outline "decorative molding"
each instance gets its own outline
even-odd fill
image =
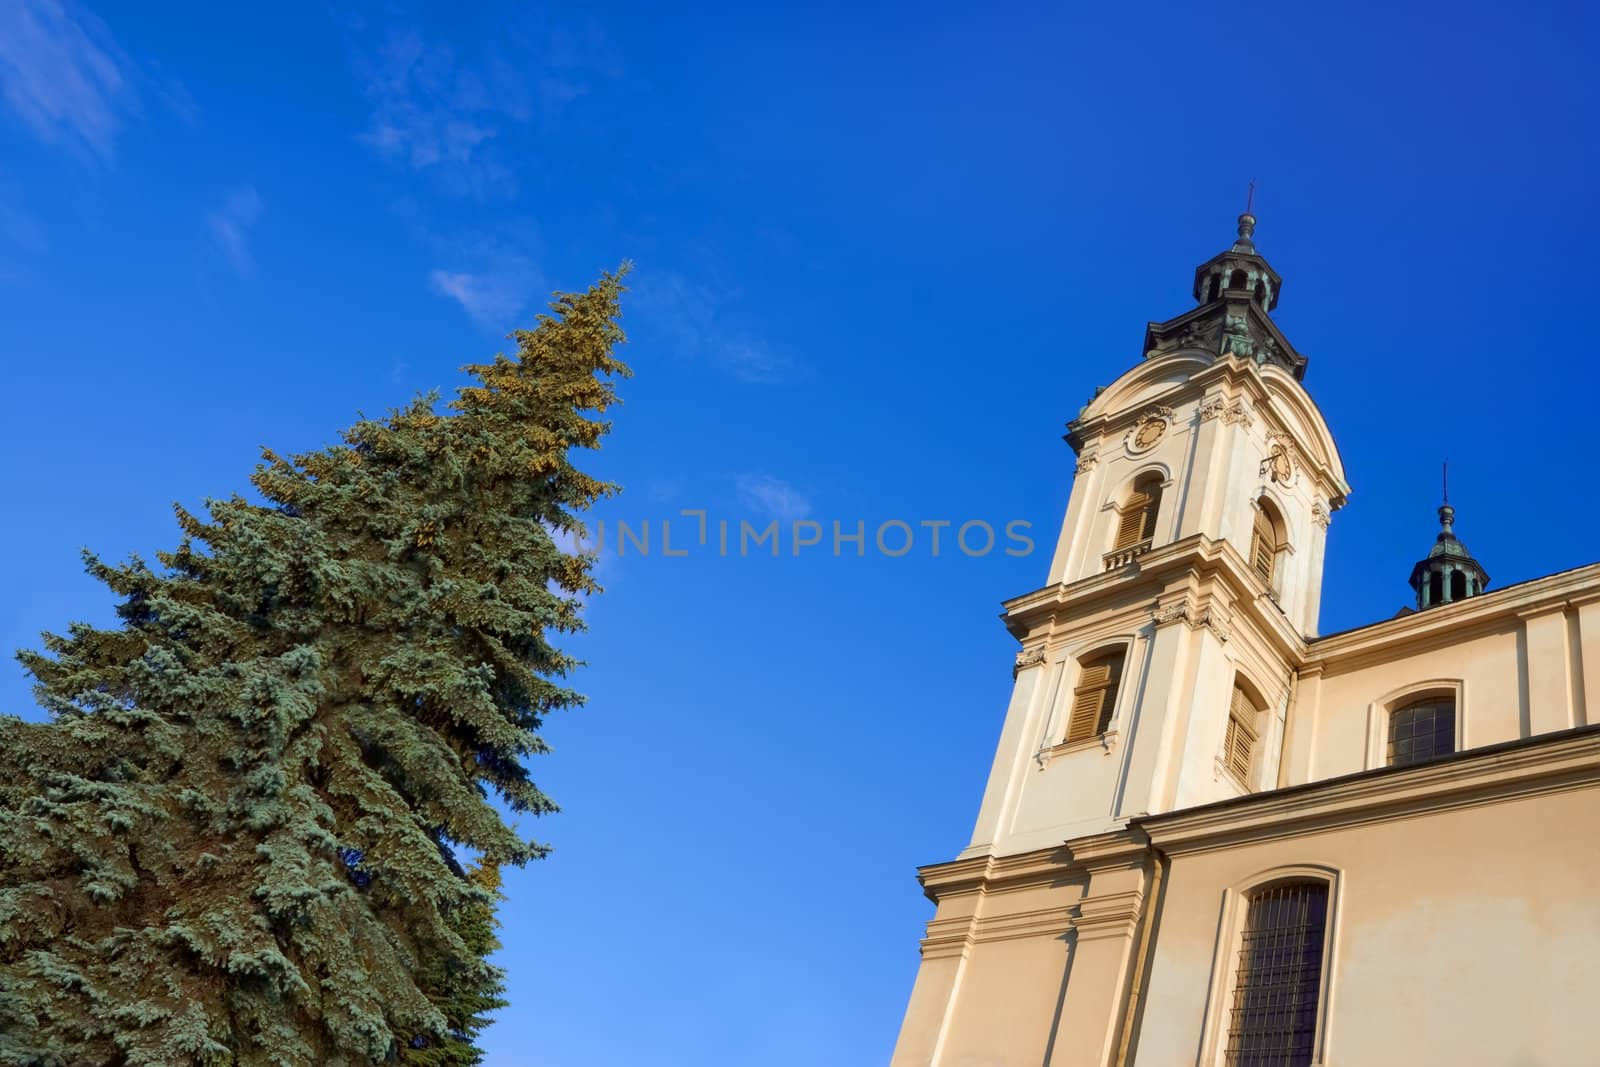
[[[1077,915],[1073,917],[1072,926],[1077,932],[1079,942],[1107,938],[1131,938],[1136,929],[1144,894],[1137,888],[1083,897],[1076,906]]]
[[[1203,605],[1186,596],[1158,606],[1152,611],[1152,621],[1159,627],[1173,622],[1182,621],[1194,629],[1209,628],[1220,642],[1226,643],[1231,637],[1231,620],[1229,615],[1217,605],[1208,599]]]
[[[1055,758],[1079,752],[1100,748],[1103,755],[1109,756],[1115,747],[1118,737],[1118,730],[1108,729],[1102,733],[1073,742],[1061,742],[1056,744],[1042,743],[1034,755],[1039,770],[1044,770]]]
[[[1097,454],[1093,451],[1089,451],[1079,456],[1075,469],[1076,474],[1082,474],[1088,471],[1094,467],[1097,461]]]
[[[1199,622],[1210,629],[1220,642],[1225,643],[1231,638],[1231,620],[1213,605],[1208,604],[1201,610]]]
[[[1014,679],[1025,669],[1043,663],[1046,657],[1046,649],[1042,646],[1029,649],[1025,649],[1018,653],[1015,658],[1013,672]]]
[[[1300,460],[1293,440],[1281,432],[1275,432],[1269,435],[1269,454],[1263,459],[1258,472],[1261,476],[1277,484],[1288,486],[1293,482],[1297,469],[1304,465]]]
[[[1199,405],[1198,412],[1200,422],[1208,421],[1223,415],[1228,403],[1220,396],[1213,396],[1206,399]]]
[[[1129,429],[1125,437],[1125,446],[1130,453],[1139,454],[1146,452],[1155,447],[1163,438],[1175,419],[1175,413],[1170,406],[1156,404],[1146,408]],[[1153,427],[1153,434],[1146,431]]]
[[[1179,621],[1189,622],[1193,606],[1190,600],[1186,597],[1159,605],[1152,611],[1152,620],[1157,627]]]
[[[1322,501],[1318,500],[1313,504],[1312,513],[1313,521],[1321,528],[1326,529],[1331,525],[1331,516],[1326,505]]]
[[[1241,400],[1235,400],[1222,411],[1221,418],[1225,424],[1244,424],[1248,429],[1250,417],[1250,408]]]
[[[1006,914],[979,917],[973,924],[972,942],[979,943],[1064,934],[1075,925],[1071,904]]]

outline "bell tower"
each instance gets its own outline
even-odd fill
[[[1302,383],[1307,363],[1272,321],[1283,280],[1254,247],[1255,217],[1244,214],[1233,245],[1195,269],[1192,310],[1148,326],[1138,362],[1092,398],[1067,425],[1066,439],[1077,454],[1076,477],[1045,586],[1006,603],[1005,624],[1020,641],[1013,694],[967,856],[1016,854],[1119,827],[1133,816],[1196,805],[1276,785],[1295,650],[1316,633],[1326,530],[1349,492],[1333,437]]]

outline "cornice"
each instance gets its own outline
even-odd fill
[[[1059,845],[1023,853],[1005,856],[983,855],[918,867],[918,879],[929,899],[937,903],[941,897],[980,890],[1013,889],[1057,882],[1062,878],[1063,868],[1073,867],[1070,853]]]
[[[1314,783],[1247,796],[1187,810],[1137,818],[1129,828],[1143,831],[1154,846],[1169,855],[1203,852],[1266,840],[1318,833],[1337,829],[1600,784],[1600,725],[1466,752],[1426,764],[1402,768],[1383,768]]]
[[[1181,618],[1195,626],[1210,626],[1222,640],[1248,618],[1280,655],[1297,665],[1305,655],[1305,640],[1267,594],[1264,586],[1230,542],[1197,533],[1138,556],[1132,573],[1126,568],[1044,588],[1004,601],[1002,619],[1019,641],[1034,631],[1041,622],[1067,612],[1084,613],[1103,608],[1119,608],[1140,600],[1154,612],[1152,618],[1159,624]],[[1220,597],[1205,588],[1207,582],[1221,583],[1223,593]]]

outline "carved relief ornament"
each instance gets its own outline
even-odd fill
[[[1225,424],[1247,423],[1249,416],[1249,409],[1242,400],[1236,399],[1230,402],[1218,395],[1205,399],[1198,409],[1201,421],[1207,421],[1220,417]]]
[[[1231,636],[1231,627],[1229,618],[1220,608],[1209,601],[1203,605],[1198,605],[1189,598],[1185,597],[1156,607],[1151,618],[1158,627],[1180,620],[1196,630],[1202,627],[1210,629],[1220,642],[1227,642]]]
[[[1127,446],[1129,450],[1136,453],[1146,451],[1153,447],[1162,439],[1175,417],[1173,409],[1164,405],[1153,405],[1142,413],[1128,432],[1127,439]]]
[[[1292,483],[1296,469],[1299,465],[1297,454],[1291,439],[1280,433],[1273,433],[1269,439],[1269,449],[1268,454],[1261,463],[1260,474],[1275,483],[1286,486]]]
[[[1046,657],[1046,652],[1043,646],[1030,649],[1025,649],[1017,654],[1014,664],[1013,673],[1014,679],[1024,669],[1043,663]]]

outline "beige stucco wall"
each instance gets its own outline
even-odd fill
[[[1172,858],[1134,1063],[1155,1067],[1198,1062],[1225,892],[1286,864],[1321,864],[1338,871],[1340,885],[1330,983],[1326,1059],[1328,1066],[1402,1064],[1418,1067],[1559,1067],[1596,1062],[1595,992],[1600,986],[1600,854],[1591,837],[1600,817],[1600,789],[1589,788],[1455,809]]]
[[[1454,692],[1458,699],[1457,751],[1462,751],[1586,725],[1592,721],[1588,694],[1600,670],[1600,567],[1591,566],[1311,643],[1300,672],[1280,784],[1291,785],[1362,771],[1384,763],[1387,713],[1410,694],[1435,689]]]
[[[939,903],[893,1062],[900,1067],[963,1065],[1073,1067],[1220,1067],[1239,925],[1250,890],[1292,871],[1329,879],[1334,888],[1327,976],[1320,1026],[1324,1067],[1401,1064],[1418,1067],[1562,1067],[1593,1062],[1592,1003],[1600,982],[1600,854],[1590,838],[1600,816],[1600,730],[1591,727],[1407,768],[1387,769],[1132,821],[1127,828],[1019,856],[970,858],[925,869],[922,880]]]

